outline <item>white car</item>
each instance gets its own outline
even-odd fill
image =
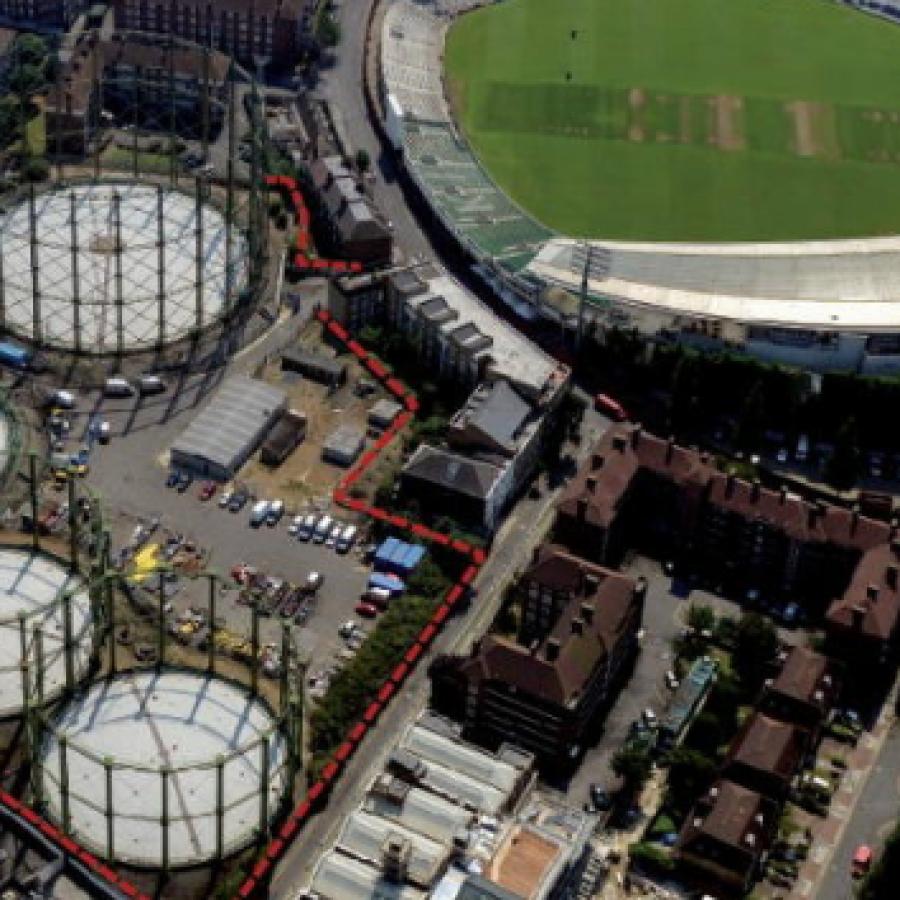
[[[296,515],[288,526],[288,533],[292,536],[296,536],[303,524],[305,516],[301,515]]]
[[[218,502],[218,506],[221,508],[226,508],[234,494],[234,491],[230,489],[226,489],[220,496]]]
[[[647,727],[651,729],[658,727],[658,720],[656,715],[652,709],[648,707],[643,711],[642,716],[644,722]]]
[[[357,626],[353,620],[348,620],[339,627],[339,636],[345,639],[350,638],[355,632]]]
[[[340,523],[335,523],[332,527],[325,541],[325,547],[334,548],[338,540],[341,536],[344,530],[344,525]]]

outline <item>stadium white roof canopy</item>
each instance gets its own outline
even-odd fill
[[[900,237],[779,243],[686,244],[682,243],[594,242],[588,292],[627,305],[688,317],[737,321],[748,324],[870,333],[900,330]],[[586,242],[562,238],[549,241],[526,268],[544,281],[577,292],[581,289]]]

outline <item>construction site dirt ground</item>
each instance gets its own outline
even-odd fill
[[[288,396],[288,408],[302,412],[307,418],[307,429],[305,438],[280,466],[271,468],[260,463],[257,455],[242,470],[237,480],[245,484],[254,496],[284,499],[288,512],[299,512],[311,507],[323,510],[329,506],[332,492],[347,470],[322,460],[322,448],[327,439],[340,426],[352,426],[365,435],[368,430],[368,412],[378,400],[390,397],[381,387],[363,399],[355,395],[354,390],[361,377],[374,384],[351,354],[343,354],[338,358],[347,365],[347,381],[337,391],[294,372],[282,372],[279,358],[270,359],[256,376],[284,390]],[[333,357],[333,351],[320,340],[321,329],[316,322],[300,334],[298,342],[306,351]],[[379,481],[378,471],[398,460],[399,448],[392,446],[391,450],[367,478],[367,482]],[[374,439],[367,436],[364,451],[373,445]]]

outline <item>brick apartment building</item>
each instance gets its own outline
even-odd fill
[[[252,69],[258,62],[280,70],[292,69],[297,62],[312,5],[306,0],[112,0],[117,28],[171,34],[224,52]]]
[[[510,741],[536,754],[544,764],[571,764],[584,747],[591,725],[616,686],[624,666],[636,652],[646,584],[574,556],[550,544],[536,550],[531,564],[517,587],[522,605],[522,622],[518,640],[492,635],[483,638],[468,659],[442,660],[433,671],[435,701],[440,707],[460,700],[456,712],[463,717],[468,734],[490,743]]]
[[[79,14],[93,5],[91,0],[0,0],[0,19],[16,24],[59,29],[68,28]]]
[[[833,505],[807,502],[785,490],[774,491],[717,470],[708,455],[644,433],[639,426],[619,426],[606,432],[581,470],[563,492],[558,509],[557,532],[561,541],[586,557],[603,564],[616,564],[628,547],[637,547],[660,558],[678,560],[736,597],[752,594],[798,601],[815,613],[826,613],[829,637],[836,651],[868,661],[886,661],[900,623],[900,544],[894,527]]]
[[[756,880],[777,828],[780,812],[779,806],[775,801],[726,779],[720,779],[713,784],[691,811],[681,832],[675,852],[681,861],[728,889],[743,896]]]
[[[839,666],[832,660],[805,647],[795,647],[780,654],[777,674],[767,681],[757,707],[763,713],[769,717],[795,723],[817,736],[826,718],[836,702],[840,692]]]

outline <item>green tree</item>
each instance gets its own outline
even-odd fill
[[[703,753],[685,746],[681,746],[672,751],[668,758],[669,765],[668,786],[672,803],[678,810],[685,812],[696,799],[708,789],[716,776],[716,763]]]
[[[727,723],[723,723],[719,716],[708,710],[703,710],[691,725],[687,738],[688,745],[700,754],[710,756],[716,755],[719,747],[730,737],[727,728]]]
[[[22,34],[16,40],[14,47],[14,54],[15,62],[20,65],[30,65],[42,67],[46,64],[49,53],[46,43],[40,36],[33,34]]]
[[[647,748],[636,746],[625,746],[617,751],[611,761],[612,771],[623,780],[626,792],[634,794],[640,790],[649,778],[652,768],[650,755]]]
[[[764,402],[761,380],[756,380],[744,398],[742,405],[735,435],[735,439],[738,446],[745,449],[753,449],[758,448],[765,428],[767,412]]]
[[[737,625],[733,663],[743,688],[749,693],[753,693],[760,687],[769,665],[776,656],[779,644],[777,633],[771,622],[756,613],[745,613]]]
[[[851,489],[855,483],[860,468],[859,435],[855,418],[851,418],[846,421],[837,434],[834,453],[829,460],[825,472],[825,477],[829,484],[841,490]]]
[[[9,88],[21,98],[26,99],[41,91],[45,85],[45,81],[42,67],[31,64],[23,64],[14,67],[9,76]]]
[[[716,617],[714,611],[710,605],[692,603],[689,608],[687,614],[687,622],[688,626],[698,632],[705,631],[712,631],[716,623]]]

